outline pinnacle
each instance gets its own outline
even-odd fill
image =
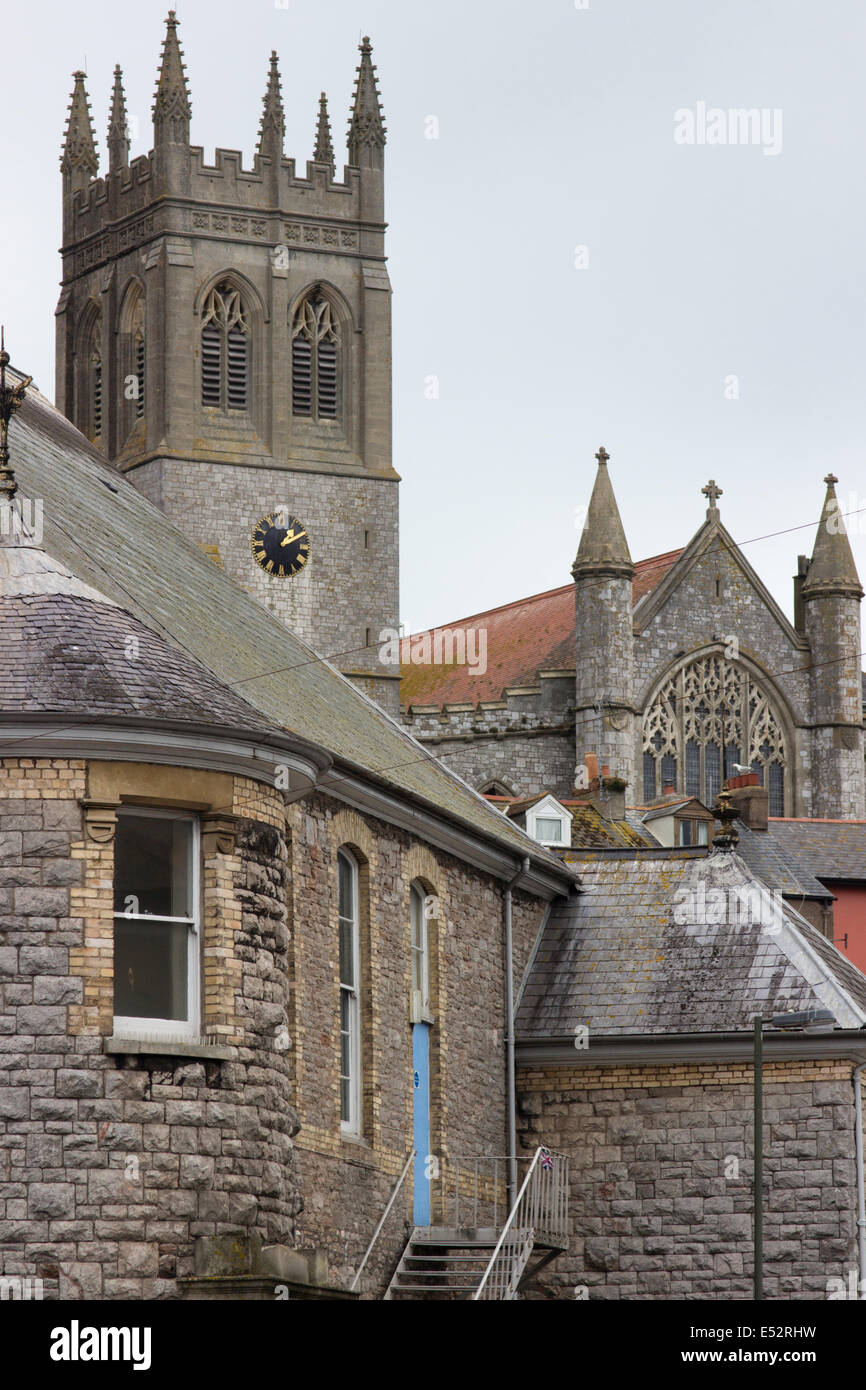
[[[95,177],[98,172],[97,144],[92,121],[88,97],[85,87],[85,73],[79,70],[73,74],[74,86],[68,109],[68,116],[60,167],[65,174],[80,169],[90,177]]]
[[[109,163],[111,168],[125,166],[128,160],[129,148],[129,132],[125,96],[120,65],[116,65],[114,71],[114,80],[108,127],[108,137]]]
[[[383,120],[375,66],[371,60],[372,49],[368,35],[364,37],[359,48],[362,60],[356,70],[357,74],[348,136],[349,146],[349,163],[354,166],[360,165],[362,148],[383,148],[386,142],[386,130]]]
[[[156,93],[152,110],[155,123],[173,119],[188,123],[191,113],[191,106],[184,62],[177,34],[178,23],[174,9],[168,13]]]
[[[824,479],[827,488],[824,504],[812,555],[802,592],[805,600],[829,592],[855,594],[859,599],[863,594],[844,521],[835,490],[835,485],[838,480],[832,473]]]
[[[633,566],[607,466],[609,456],[603,446],[596,455],[598,468],[576,559],[572,568],[572,574],[576,580],[590,573],[611,570],[630,577],[633,573]]]
[[[263,103],[263,112],[260,122],[258,150],[260,154],[272,152],[266,146],[276,147],[276,152],[282,156],[285,128],[285,115],[282,101],[281,84],[278,66],[278,57],[276,51],[272,51],[270,57],[269,75]]]
[[[328,112],[326,92],[320,94],[314,154],[314,162],[329,165],[333,177],[335,170],[335,160]]]

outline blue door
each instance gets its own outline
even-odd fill
[[[430,1164],[429,1070],[429,1024],[416,1023],[412,1025],[413,1040],[413,1145],[416,1151],[414,1166],[414,1225],[428,1227],[431,1221]]]

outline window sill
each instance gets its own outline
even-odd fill
[[[372,1151],[372,1146],[370,1140],[359,1134],[341,1130],[341,1142],[348,1144],[354,1147],[363,1149],[368,1151]]]
[[[233,1060],[236,1055],[236,1049],[229,1045],[178,1041],[163,1039],[140,1040],[131,1038],[111,1036],[104,1039],[104,1052],[108,1055],[160,1055],[197,1058],[207,1060]]]

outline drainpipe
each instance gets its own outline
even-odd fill
[[[506,1033],[507,1137],[507,1179],[509,1210],[513,1204],[518,1191],[516,1148],[517,1143],[516,1126],[515,1020],[514,1015],[512,909],[512,888],[529,869],[530,861],[527,855],[514,875],[506,884],[504,902],[505,953]]]
[[[858,1213],[857,1217],[858,1237],[858,1298],[866,1301],[866,1292],[863,1285],[866,1280],[866,1192],[864,1192],[864,1140],[862,1095],[860,1077],[866,1067],[866,1063],[861,1063],[853,1070],[852,1081],[854,1088],[855,1110],[855,1157],[856,1165]]]

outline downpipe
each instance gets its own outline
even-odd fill
[[[517,1156],[515,1036],[513,969],[512,889],[530,868],[529,856],[524,856],[520,867],[511,879],[506,882],[504,900],[506,1024],[506,1086],[507,1108],[507,1174],[508,1208],[512,1208],[518,1191]]]

